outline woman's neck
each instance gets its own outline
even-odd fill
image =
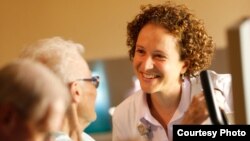
[[[150,111],[152,115],[156,120],[160,122],[160,123],[164,128],[167,134],[167,126],[170,121],[172,118],[180,102],[181,96],[181,85],[179,89],[175,93],[167,94],[155,93],[151,94],[147,94],[147,100]]]

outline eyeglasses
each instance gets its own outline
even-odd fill
[[[97,89],[99,85],[99,76],[93,76],[90,78],[78,79],[75,81],[88,81],[92,83]]]

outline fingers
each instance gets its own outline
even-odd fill
[[[207,119],[209,115],[208,112],[206,103],[205,98],[203,94],[204,93],[200,93],[200,94],[194,96],[190,105],[188,109],[185,113],[184,117],[182,121],[183,124],[200,124]]]

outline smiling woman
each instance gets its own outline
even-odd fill
[[[142,141],[146,140],[159,141],[164,140],[173,141],[173,125],[178,124],[211,124],[211,122],[205,122],[208,118],[208,113],[206,103],[200,83],[199,73],[209,68],[214,54],[215,45],[211,36],[207,32],[203,21],[197,17],[184,5],[178,5],[170,1],[164,3],[153,5],[149,4],[141,7],[141,11],[135,17],[127,26],[127,44],[129,47],[129,56],[133,64],[134,71],[140,82],[141,89],[126,99],[117,106],[113,115],[113,141],[133,140],[136,139]],[[231,76],[228,74],[218,74],[213,71],[208,71],[212,77],[212,82],[216,90],[215,97],[222,103],[220,108],[227,113],[232,113],[231,96]],[[143,128],[138,128],[138,124],[149,129],[144,132]]]
[[[138,0],[140,1],[131,0],[119,1],[115,0],[97,1],[98,0],[88,1],[84,0],[80,1],[75,1],[61,0],[60,3],[58,1],[40,0],[36,1],[28,0],[23,1],[15,0],[0,0],[0,15],[1,19],[0,26],[0,66],[2,66],[14,58],[18,56],[22,47],[34,41],[45,37],[60,36],[77,41],[86,45],[86,52],[84,56],[88,61],[103,60],[113,60],[119,62],[121,58],[125,60],[127,59],[127,49],[125,43],[126,23],[132,20],[139,7],[143,4],[158,4],[164,1],[162,0]],[[219,64],[211,68],[221,73],[230,72],[227,68],[227,56],[223,57],[227,52],[227,43],[225,40],[225,33],[227,27],[242,16],[249,15],[250,11],[250,0],[233,1],[223,0],[218,1],[214,0],[205,1],[195,0],[173,0],[176,2],[187,4],[190,8],[200,16],[203,17],[210,34],[214,36],[219,53],[216,53],[214,64]],[[120,67],[114,68],[112,72],[106,72],[110,77],[114,78],[114,81],[109,81],[107,85],[112,87],[110,96],[111,106],[116,106],[122,101],[124,97],[123,93],[128,89],[129,81],[125,81],[127,75],[123,74],[129,70],[118,63],[116,65]],[[115,72],[122,72],[122,77],[118,76]],[[223,20],[217,20],[223,18]],[[221,57],[221,52],[223,53]]]

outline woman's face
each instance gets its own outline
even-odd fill
[[[135,53],[133,61],[133,65],[135,72],[137,76],[140,81],[141,89],[146,93],[153,93],[160,92],[165,93],[174,92],[174,90],[179,89],[181,84],[180,77],[181,74],[185,73],[188,64],[180,60],[180,55],[177,46],[177,40],[175,37],[168,33],[168,31],[162,27],[158,25],[152,24],[146,24],[141,30],[139,34],[137,39]]]

